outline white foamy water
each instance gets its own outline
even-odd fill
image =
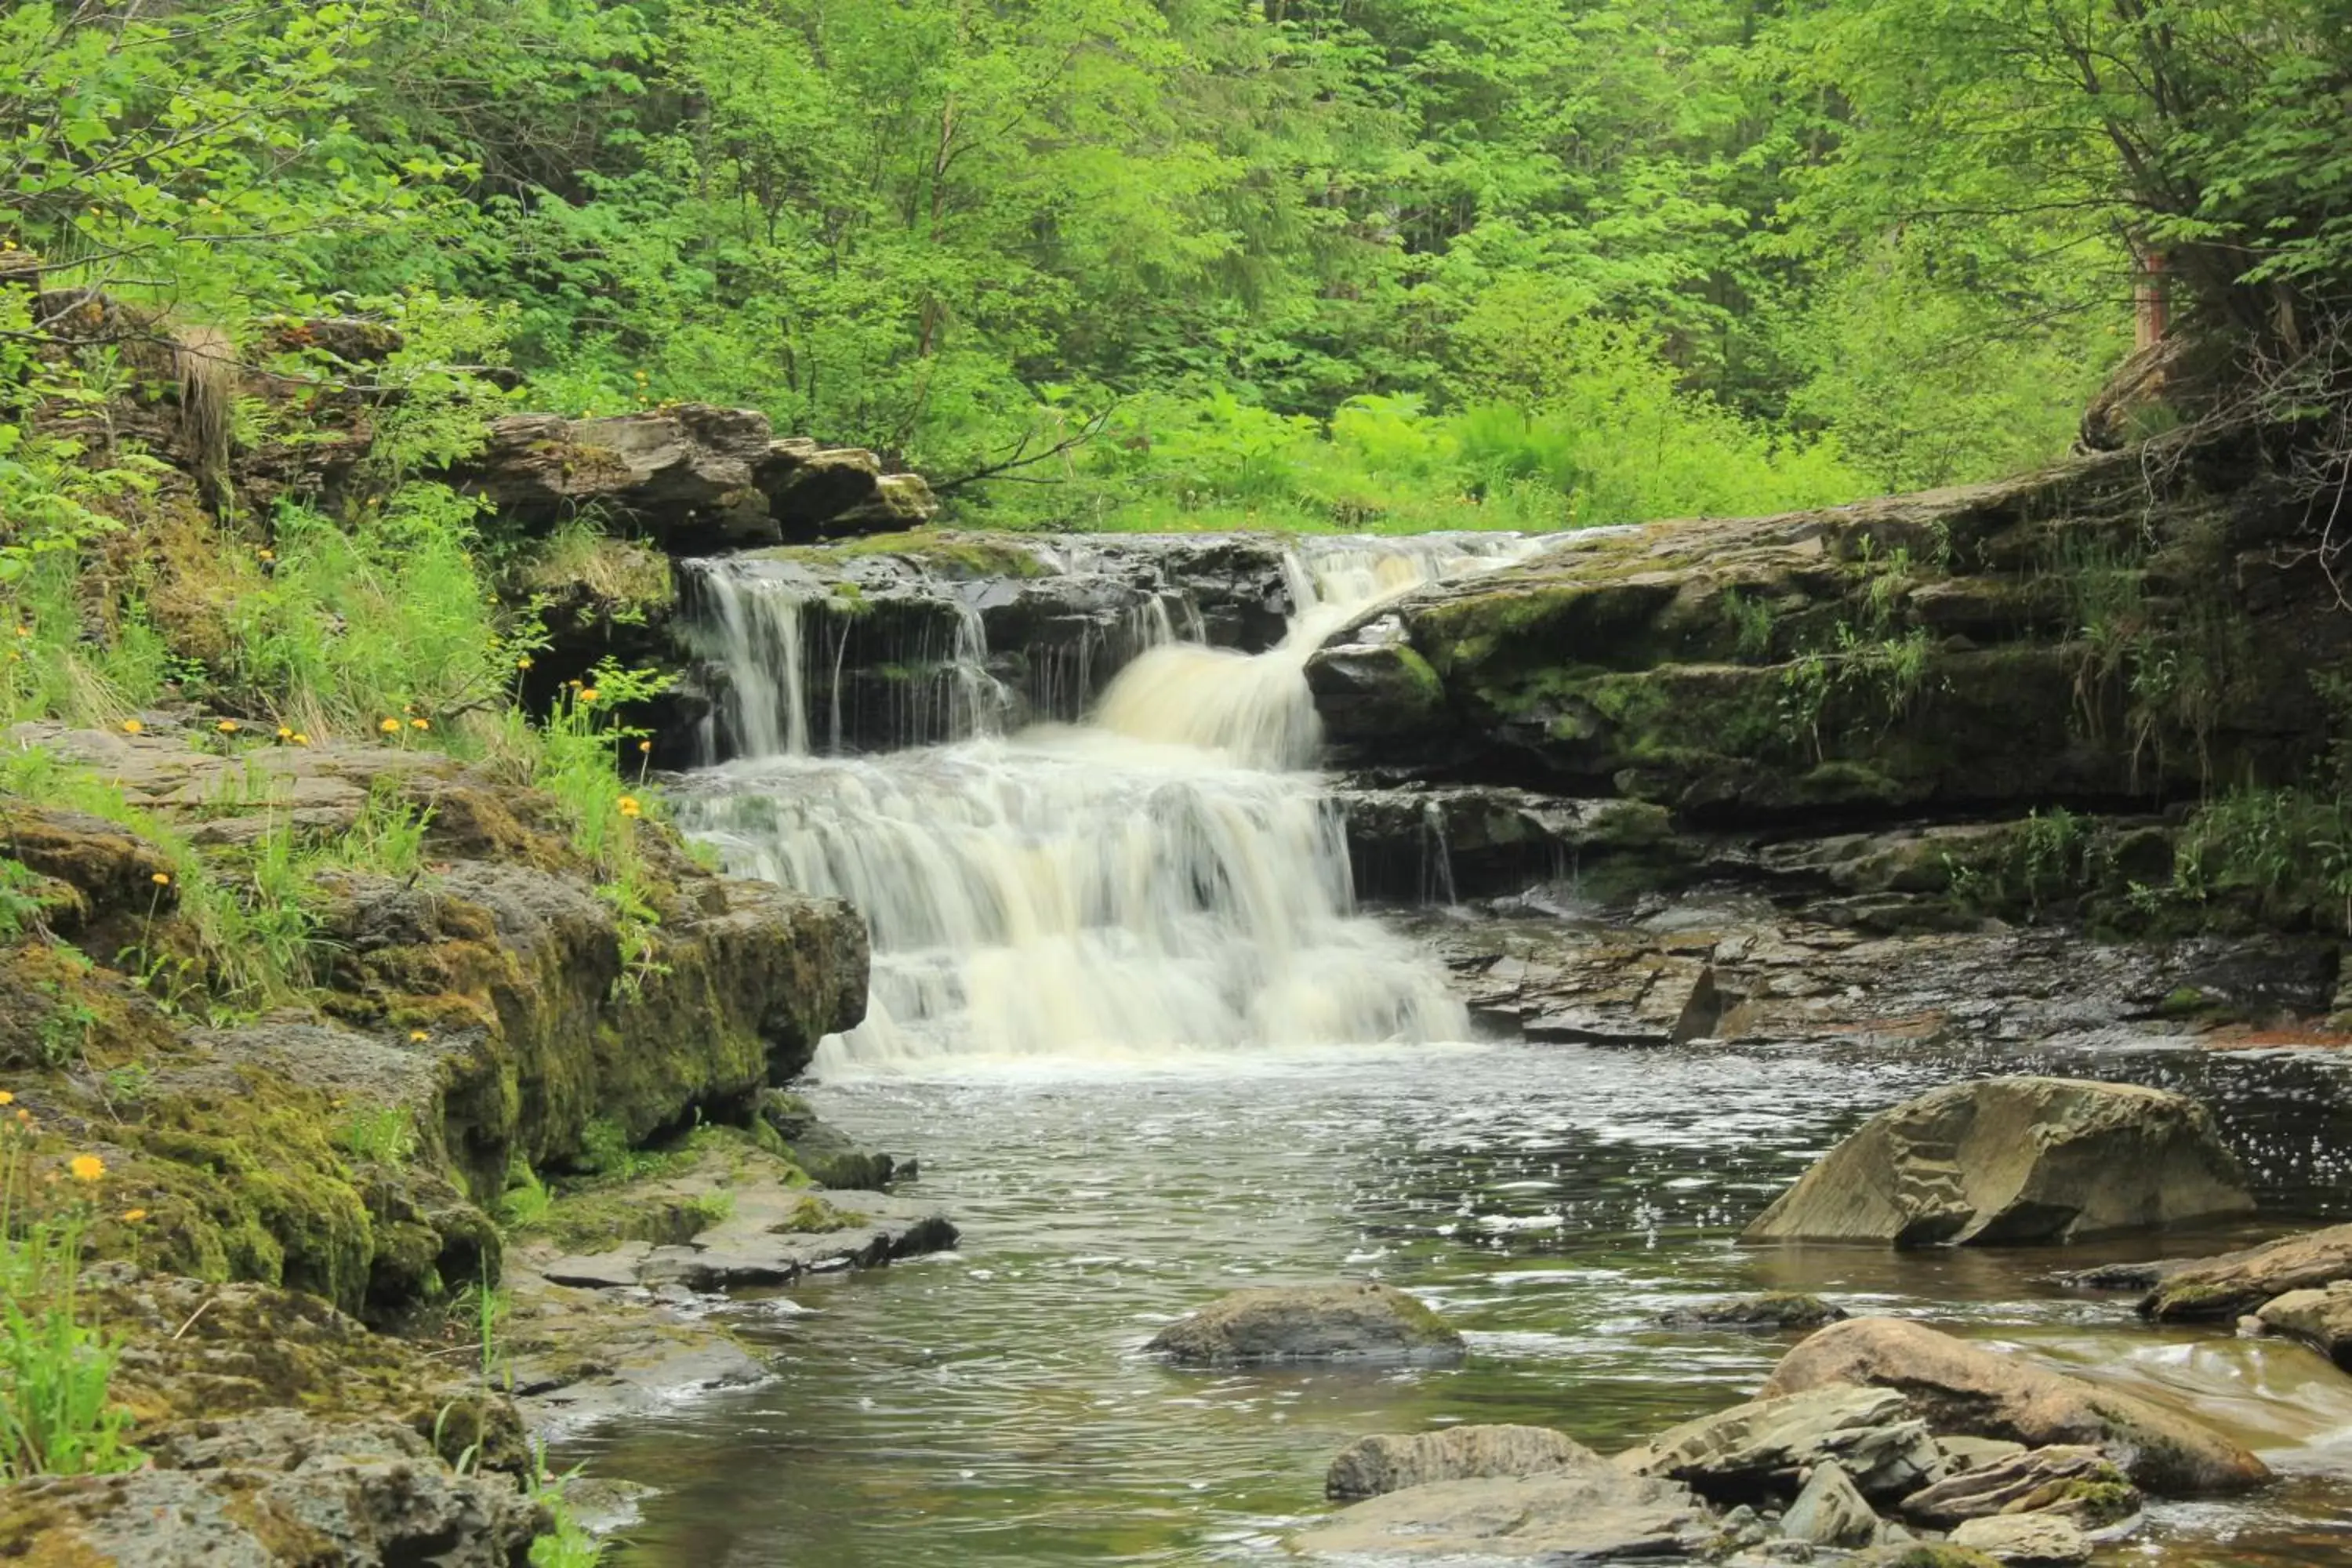
[[[757,756],[702,773],[681,806],[686,826],[721,848],[730,870],[850,900],[866,918],[876,956],[867,1022],[820,1048],[821,1072],[938,1070],[976,1061],[1060,1057],[1139,1060],[1255,1047],[1461,1039],[1467,1021],[1437,967],[1402,939],[1355,913],[1341,816],[1310,767],[1320,740],[1304,668],[1314,649],[1345,620],[1420,584],[1492,567],[1528,552],[1514,538],[1326,543],[1291,560],[1292,627],[1279,647],[1255,658],[1167,639],[1178,623],[1162,609],[1143,653],[1116,677],[1088,723],[1038,726],[1008,738],[989,735],[981,623],[968,616],[953,654],[972,674],[967,741],[861,757],[810,755],[807,647],[790,588],[772,581],[731,579],[706,613],[729,667],[733,731]]]

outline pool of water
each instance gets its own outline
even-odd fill
[[[2147,1253],[2145,1245],[2024,1253],[1739,1248],[1738,1226],[1864,1115],[1937,1084],[1986,1070],[2052,1070],[2182,1088],[2211,1102],[2260,1182],[2269,1229],[2352,1214],[2338,1152],[2352,1146],[2346,1059],[2323,1054],[2228,1055],[2151,1043],[2081,1054],[1874,1047],[1633,1052],[1508,1045],[1210,1054],[1162,1061],[971,1063],[950,1075],[833,1082],[811,1092],[822,1111],[873,1145],[922,1161],[911,1191],[940,1199],[965,1231],[959,1252],[810,1283],[738,1310],[743,1330],[774,1355],[774,1380],[582,1439],[561,1458],[661,1489],[610,1560],[627,1568],[920,1567],[1284,1561],[1286,1534],[1322,1510],[1320,1479],[1332,1452],[1360,1433],[1499,1420],[1552,1425],[1604,1451],[1753,1392],[1790,1337],[1657,1329],[1655,1316],[1675,1303],[1768,1288],[1819,1289],[1853,1310],[1916,1315],[2195,1410],[2261,1449],[2285,1479],[2269,1494],[2225,1505],[2168,1505],[2110,1560],[2179,1567],[2352,1563],[2352,1380],[2296,1346],[2140,1327],[2125,1299],[2074,1295],[2048,1282],[2053,1268]],[[1449,1369],[1204,1373],[1172,1370],[1139,1353],[1156,1328],[1230,1288],[1373,1276],[1420,1293],[1469,1334],[1473,1354]],[[2169,1241],[2174,1251],[2243,1239],[2244,1233]]]

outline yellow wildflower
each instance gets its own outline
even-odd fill
[[[30,626],[19,624],[15,629],[15,635],[19,638],[28,638],[33,635]]]
[[[638,800],[632,796],[625,795],[618,800],[618,808],[622,816],[634,819],[642,816],[642,806]]]
[[[157,887],[168,887],[171,883],[172,879],[168,873],[159,872],[151,875],[151,881]]]
[[[528,670],[532,668],[533,661],[528,657],[518,658],[514,666],[520,670]]]
[[[599,693],[596,688],[587,687],[581,689],[579,693],[579,700],[583,703],[593,703],[598,700]]]
[[[649,740],[641,740],[637,744],[636,750],[642,754],[649,753],[653,747]]]
[[[429,721],[422,717],[411,719],[410,727],[414,730],[420,731],[429,731],[430,727]]]
[[[421,1043],[426,1041],[429,1037],[428,1032],[422,1029],[413,1029],[409,1035],[409,1038],[412,1043]]]
[[[380,721],[379,730],[385,734],[397,734],[402,729],[401,721],[395,718],[388,717]]]
[[[277,731],[277,738],[282,742],[293,740],[295,732],[289,727],[281,726]]]
[[[135,718],[124,720],[121,724],[121,729],[125,733],[136,735],[142,732],[144,727],[141,721]]]
[[[236,732],[240,727],[237,722],[232,720],[222,720],[216,723],[215,728],[217,731],[223,734],[232,734]]]
[[[306,746],[310,743],[310,739],[307,734],[298,731],[290,735],[291,742],[297,745]]]
[[[104,1176],[106,1169],[103,1160],[95,1155],[85,1154],[73,1157],[68,1163],[68,1171],[76,1180],[85,1183],[95,1183]]]
[[[15,1098],[12,1092],[0,1089],[0,1107],[5,1107],[14,1103]]]
[[[125,1223],[137,1224],[147,1218],[147,1211],[142,1208],[133,1208],[123,1212],[121,1218]]]
[[[273,562],[276,558],[273,550],[263,548],[257,552],[257,558],[264,563]]]

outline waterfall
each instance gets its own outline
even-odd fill
[[[820,1072],[910,1070],[971,1059],[1055,1056],[1158,1058],[1172,1051],[1462,1037],[1467,1018],[1436,967],[1354,907],[1342,816],[1312,766],[1318,736],[1304,665],[1323,638],[1350,616],[1417,584],[1500,564],[1529,548],[1509,537],[1311,544],[1290,558],[1290,633],[1271,651],[1250,657],[1181,639],[1199,621],[1153,597],[1129,627],[1135,654],[1084,722],[1040,724],[1003,736],[977,724],[954,742],[862,756],[810,756],[802,624],[764,600],[791,596],[772,587],[709,594],[700,614],[727,660],[730,722],[751,756],[692,775],[681,791],[681,822],[719,850],[730,870],[851,900],[866,917],[876,956],[866,1023],[820,1047]],[[987,649],[959,643],[956,666],[983,672]]]

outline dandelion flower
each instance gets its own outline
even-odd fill
[[[520,670],[528,670],[532,668],[533,661],[528,657],[518,658],[515,663],[515,668]]]
[[[598,699],[599,693],[596,688],[587,687],[581,689],[579,693],[579,700],[583,703],[594,703]]]
[[[422,1029],[413,1029],[409,1034],[409,1038],[412,1043],[421,1043],[426,1041],[429,1037],[428,1032]]]
[[[264,563],[273,562],[276,558],[273,551],[264,547],[257,552],[257,558]]]
[[[289,727],[281,726],[277,730],[277,738],[282,742],[293,740],[295,732]]]
[[[640,817],[642,814],[642,806],[639,801],[633,796],[624,795],[618,800],[618,809],[625,817],[635,818]]]
[[[121,1218],[125,1223],[137,1224],[147,1218],[147,1211],[142,1208],[133,1208],[123,1212]]]
[[[422,717],[410,720],[410,726],[413,730],[420,731],[428,731],[431,727],[429,721]]]
[[[0,1090],[0,1107],[5,1107],[14,1103],[15,1096],[9,1091]]]
[[[402,729],[401,721],[395,718],[388,717],[380,721],[379,730],[385,734],[397,734]]]
[[[68,1163],[68,1170],[73,1178],[82,1183],[95,1183],[104,1176],[106,1170],[104,1161],[96,1155],[85,1154],[73,1157]]]
[[[240,727],[236,721],[224,719],[216,723],[215,730],[222,734],[232,734],[237,732]]]
[[[151,876],[151,881],[157,887],[168,887],[171,883],[172,879],[169,874],[158,871]]]
[[[143,723],[136,718],[123,720],[121,727],[125,733],[135,735],[141,733],[143,730]]]
[[[310,738],[304,733],[297,731],[291,734],[290,739],[295,745],[307,746],[310,743]]]
[[[637,744],[636,750],[642,754],[649,753],[653,748],[649,740],[641,740]]]
[[[15,629],[15,635],[19,638],[28,638],[33,635],[30,626],[19,624]]]

